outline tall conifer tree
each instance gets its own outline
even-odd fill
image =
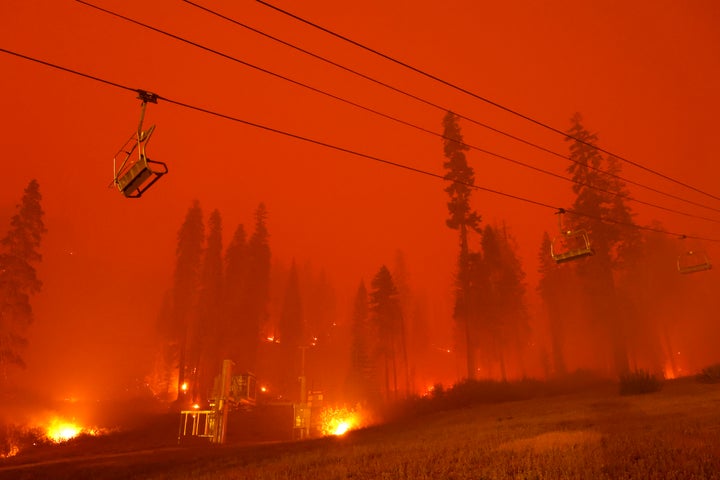
[[[46,231],[43,220],[44,213],[41,204],[42,198],[37,180],[31,180],[25,190],[21,202],[17,207],[18,211],[11,219],[11,228],[0,243],[0,381],[5,382],[10,367],[24,367],[23,350],[27,343],[26,332],[33,319],[30,297],[41,290],[42,284],[37,275],[35,267],[42,259],[39,249],[43,235]]]
[[[353,400],[363,400],[373,402],[378,401],[380,396],[378,386],[377,371],[374,360],[373,352],[376,338],[372,333],[369,316],[369,302],[368,293],[364,282],[361,282],[356,293],[353,308],[351,323],[350,367],[347,382],[348,389]]]
[[[224,314],[226,319],[227,331],[223,350],[226,357],[232,359],[240,370],[248,370],[251,364],[249,353],[252,348],[250,344],[254,344],[254,337],[247,332],[248,318],[247,320],[249,273],[249,254],[246,234],[244,226],[240,224],[236,228],[225,255],[225,265]]]
[[[256,371],[257,365],[257,354],[261,328],[268,322],[268,305],[270,293],[270,280],[271,252],[269,242],[269,234],[266,223],[267,215],[267,210],[264,204],[260,203],[255,213],[255,228],[248,245],[248,277],[247,286],[248,298],[245,333],[248,337],[248,345],[249,371]]]
[[[624,254],[631,250],[639,237],[634,229],[623,228],[622,224],[632,224],[632,214],[625,202],[626,186],[618,176],[620,169],[619,161],[613,157],[605,158],[596,147],[597,137],[586,129],[579,114],[574,114],[566,140],[570,143],[570,157],[573,162],[568,168],[574,182],[573,189],[576,196],[572,209],[584,214],[582,227],[590,232],[595,255],[592,259],[579,265],[578,272],[584,284],[593,328],[605,335],[610,346],[612,362],[616,373],[621,374],[629,369],[624,320],[619,304],[619,299],[614,276],[627,258]],[[612,222],[602,221],[611,218]]]
[[[398,370],[397,365],[401,347],[402,312],[400,306],[397,289],[394,283],[392,276],[386,266],[383,265],[373,279],[371,284],[372,288],[369,301],[371,320],[377,333],[377,348],[384,365],[384,389],[387,400],[396,399],[398,391]]]
[[[215,376],[220,370],[222,360],[220,348],[225,332],[222,315],[223,270],[222,249],[222,219],[219,211],[215,209],[211,213],[208,220],[208,234],[200,271],[198,297],[198,307],[194,318],[193,349],[194,355],[193,364],[196,375],[194,398],[207,394],[212,386],[212,382]]]
[[[474,329],[473,324],[477,314],[472,308],[470,272],[471,268],[471,254],[468,243],[468,234],[472,231],[479,232],[481,217],[470,207],[470,199],[474,182],[474,171],[468,164],[464,153],[470,148],[464,143],[457,115],[448,111],[443,120],[444,131],[443,136],[444,155],[447,160],[442,164],[447,172],[444,178],[451,182],[445,189],[451,199],[447,205],[450,216],[446,221],[447,227],[459,231],[460,252],[458,258],[458,270],[456,280],[456,297],[454,315],[458,329],[464,333],[465,341],[467,373],[468,378],[474,378],[476,370],[475,363],[475,342],[472,335]]]
[[[178,233],[178,241],[176,251],[176,261],[172,294],[172,310],[171,321],[165,325],[165,333],[167,340],[176,346],[178,362],[178,399],[183,391],[183,384],[187,381],[188,351],[188,339],[191,318],[196,306],[200,266],[202,258],[204,241],[204,230],[203,215],[199,201],[195,200],[188,210],[184,221]]]

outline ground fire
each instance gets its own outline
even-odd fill
[[[325,436],[332,436],[330,435],[341,436],[351,430],[356,429],[360,426],[361,418],[358,412],[345,408],[329,408],[322,411],[320,420],[321,426],[321,433]]]
[[[54,417],[44,426],[45,434],[45,438],[46,438],[54,443],[62,443],[77,437],[81,434],[95,436],[100,434],[100,430],[96,428],[92,428],[83,426],[74,420],[69,421],[58,417]]]

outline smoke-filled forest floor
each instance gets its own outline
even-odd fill
[[[661,391],[652,394],[620,396],[617,384],[600,384],[581,392],[494,403],[478,403],[464,407],[413,415],[381,425],[350,432],[344,436],[292,442],[232,443],[221,446],[163,444],[156,430],[168,421],[159,421],[151,430],[80,439],[67,445],[53,446],[34,453],[0,460],[0,478],[18,479],[359,479],[720,479],[720,384],[702,384],[691,378],[666,381]]]

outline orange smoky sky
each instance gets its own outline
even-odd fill
[[[392,265],[398,250],[404,252],[412,286],[426,296],[437,334],[448,341],[457,235],[445,226],[447,196],[441,179],[160,100],[148,107],[145,125],[156,124],[148,156],[166,163],[171,171],[139,200],[125,199],[111,187],[114,154],[137,127],[141,106],[133,92],[0,52],[1,161],[0,220],[6,226],[29,180],[39,180],[47,228],[39,272],[45,288],[34,300],[35,321],[30,332],[27,378],[39,379],[60,395],[83,395],[83,389],[102,393],[141,378],[153,348],[153,331],[162,298],[171,285],[177,231],[192,200],[199,200],[206,215],[216,207],[222,215],[226,243],[239,222],[252,231],[254,210],[261,201],[267,205],[273,260],[288,265],[293,260],[325,271],[343,302],[351,297],[361,280],[369,281],[382,264]],[[564,131],[575,111],[582,114],[586,128],[598,133],[603,148],[702,190],[718,195],[717,114],[720,109],[720,6],[716,1],[479,1],[373,0],[358,2],[276,0],[276,5],[495,102]],[[165,98],[442,176],[442,139],[111,15],[74,1],[6,0],[0,3],[0,47],[135,89],[149,90]],[[97,5],[269,71],[440,134],[443,110],[391,91],[179,1],[92,0]],[[568,154],[562,136],[356,47],[253,1],[200,0],[201,5],[429,101],[552,150]],[[472,202],[487,223],[505,222],[517,241],[526,272],[530,297],[534,297],[538,251],[542,233],[557,230],[555,210],[511,197],[515,196],[555,207],[571,207],[571,183],[472,149],[467,155],[479,185],[499,193],[475,191]],[[567,161],[461,120],[466,143],[562,175]],[[639,224],[660,220],[669,231],[719,239],[718,224],[633,203]],[[633,181],[716,208],[720,202],[625,163],[622,175]],[[633,197],[717,219],[716,213],[631,185]],[[706,281],[718,282],[715,270]]]

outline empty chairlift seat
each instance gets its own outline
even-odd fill
[[[564,208],[557,211],[560,235],[554,238],[550,245],[550,250],[551,256],[558,264],[567,262],[589,256],[594,255],[594,251],[591,246],[589,237],[586,231],[581,229],[575,230],[566,229],[563,225],[562,217],[565,213]]]
[[[116,179],[116,185],[123,195],[130,198],[138,198],[157,181],[160,177],[168,172],[166,164],[148,159],[144,154],[140,154],[139,158],[127,168],[120,172]]]
[[[554,239],[551,245],[551,256],[558,264],[589,256],[593,255],[594,251],[590,245],[589,238],[585,231],[581,230],[577,231],[564,233],[561,237]]]
[[[679,255],[677,262],[677,267],[680,274],[687,274],[710,270],[712,266],[706,254],[698,251],[691,250]]]

